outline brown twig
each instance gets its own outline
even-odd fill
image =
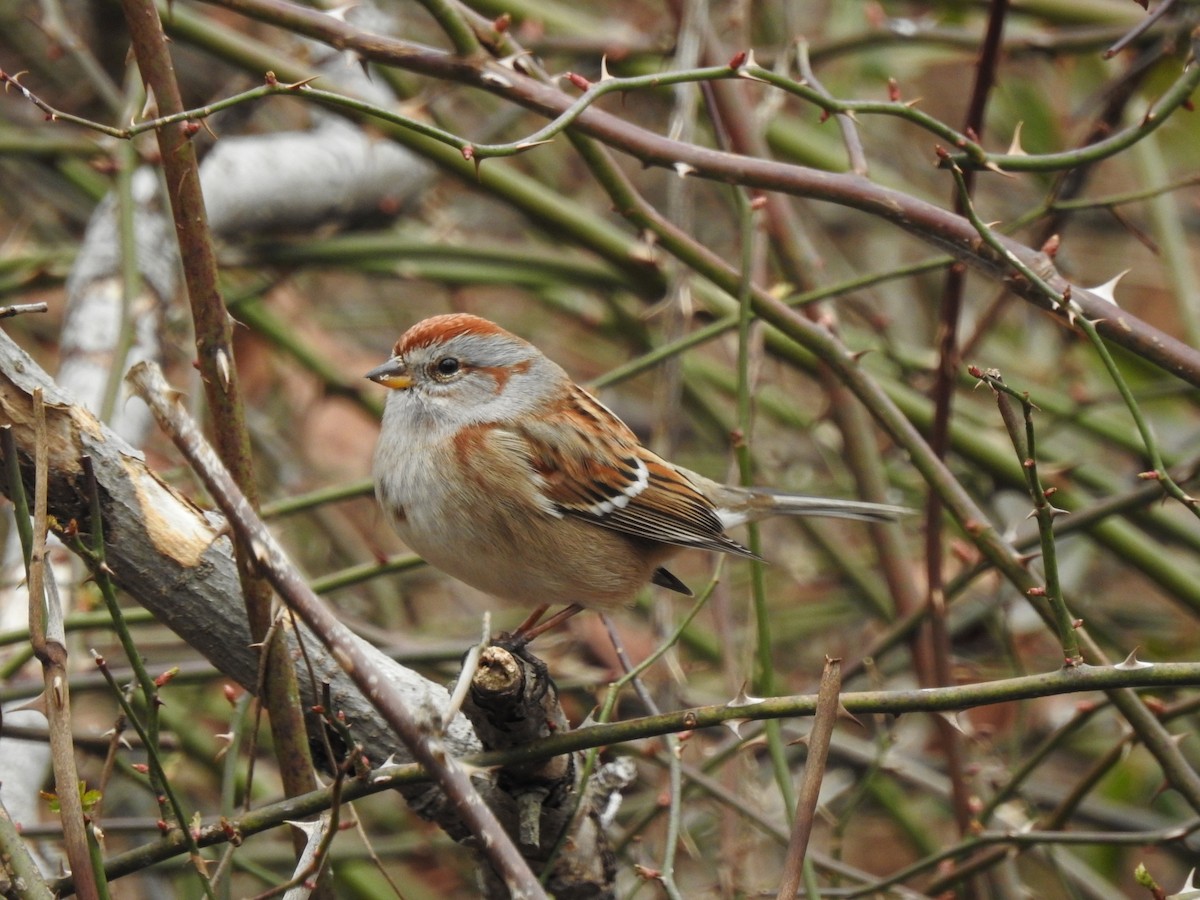
[[[45,561],[46,556],[48,476],[48,438],[42,390],[32,393],[35,424],[35,493],[32,538],[28,566],[30,645],[42,665],[45,688],[42,700],[43,711],[47,718],[56,794],[69,864],[76,875],[77,895],[84,900],[95,900],[99,895],[89,849],[87,831],[72,740],[66,646],[62,612],[52,576],[47,581]]]
[[[1176,0],[1163,0],[1156,8],[1124,35],[1104,51],[1102,58],[1111,59],[1136,41],[1169,13],[1175,5]],[[1146,2],[1139,1],[1145,6]]]
[[[232,322],[221,296],[215,251],[208,226],[197,158],[188,122],[179,122],[156,130],[195,330],[197,356],[219,456],[252,506],[258,506],[257,486],[232,344]],[[281,637],[263,645],[269,675],[264,695],[281,776],[288,796],[311,790],[317,783],[298,697],[297,676]],[[140,71],[162,115],[175,115],[185,110],[158,12],[152,0],[123,0],[122,4]],[[254,642],[265,643],[270,630],[272,599],[270,585],[256,575],[247,544],[235,544],[239,578]],[[297,853],[304,851],[304,836],[296,834],[294,844]]]
[[[318,636],[333,657],[392,726],[418,762],[423,765],[447,795],[481,849],[515,898],[545,898],[545,894],[510,838],[474,789],[465,770],[447,753],[434,724],[417,719],[391,684],[381,677],[345,625],[326,608],[288,558],[179,403],[171,399],[171,391],[157,366],[140,362],[127,376],[135,392],[149,405],[160,426],[182,452],[228,520],[238,538],[254,551],[254,563],[283,599]]]
[[[44,313],[48,311],[48,305],[45,301],[27,304],[16,304],[8,306],[0,307],[0,319],[8,318],[23,314],[32,313]]]
[[[808,753],[802,784],[798,795],[796,812],[787,850],[778,896],[779,900],[790,900],[797,897],[801,886],[806,855],[819,799],[819,794],[825,771],[834,726],[840,710],[839,695],[841,686],[840,659],[827,657],[820,682],[813,725],[808,737]]]
[[[257,494],[243,404],[232,349],[232,325],[220,292],[216,257],[208,226],[196,155],[186,123],[176,123],[156,130],[187,287],[196,338],[197,362],[214,426],[217,452],[251,503],[257,506]],[[169,116],[184,109],[162,27],[154,4],[141,0],[124,0],[123,5],[133,47],[143,77],[161,112]],[[261,641],[270,626],[270,595],[257,585],[248,564],[241,561],[246,554],[239,551],[239,566],[253,636]]]

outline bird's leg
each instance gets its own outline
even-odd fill
[[[559,611],[543,622],[537,624],[546,607],[535,611],[536,615],[531,615],[518,629],[513,635],[513,639],[520,642],[521,646],[526,645],[540,635],[557,627],[584,609],[585,608],[577,604],[572,604]]]
[[[523,635],[529,630],[533,629],[551,606],[548,604],[543,604],[536,607],[530,614],[518,627],[515,632],[512,633],[514,637]]]

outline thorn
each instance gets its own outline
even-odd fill
[[[601,63],[601,70],[600,81],[603,82],[613,80],[613,76],[609,73],[607,66],[607,56],[606,54],[602,56]]]
[[[1061,239],[1059,234],[1053,234],[1044,242],[1041,248],[1041,252],[1052,259],[1055,257],[1061,244]]]
[[[1023,126],[1023,121],[1019,121],[1015,127],[1012,140],[1008,149],[1007,155],[1014,156],[1026,156],[1028,155],[1021,145],[1021,134]]]
[[[1196,871],[1193,867],[1187,878],[1177,897],[1188,898],[1194,897],[1198,889],[1194,882]]]
[[[214,762],[220,762],[227,754],[232,745],[235,736],[233,732],[214,734],[220,745],[214,755]]]
[[[325,10],[326,15],[334,19],[345,23],[348,12],[353,9],[357,8],[359,4],[355,3],[351,3]]]
[[[685,162],[680,161],[673,164],[673,167],[677,175],[681,178],[685,178],[687,175],[695,173],[697,171],[695,167]]]
[[[307,87],[317,80],[321,76],[316,75],[284,85],[282,86],[288,90],[301,90]]]
[[[290,825],[303,832],[306,836],[310,838],[320,829],[321,822],[310,822],[295,820],[284,820],[285,824]]]
[[[216,355],[216,365],[218,374],[221,380],[222,388],[228,391],[231,381],[231,371],[229,357],[225,350],[222,348],[217,350]]]
[[[1137,659],[1137,647],[1122,662],[1114,665],[1114,668],[1120,670],[1136,670],[1148,668],[1152,668],[1154,664],[1144,662]]]
[[[512,71],[517,71],[517,63],[523,59],[532,56],[532,51],[525,49],[518,52],[497,60],[498,64]]]
[[[847,719],[860,727],[865,727],[862,722],[852,713],[846,708],[839,698],[838,702],[837,717],[843,719]]]
[[[743,718],[725,720],[723,724],[732,731],[737,738],[742,739],[741,726],[751,720]]]
[[[747,70],[751,68],[758,68],[753,49],[747,51],[742,65],[737,68],[738,77],[756,81],[764,81]]]
[[[943,712],[938,715],[958,731],[965,736],[969,736],[970,733],[968,729],[959,718],[956,712]]]
[[[887,84],[888,97],[891,102],[899,102],[901,99],[901,94],[897,80],[893,77],[888,77]]]
[[[252,553],[255,560],[261,564],[266,563],[270,555],[269,549],[267,545],[258,541],[252,541],[250,547]]]
[[[480,79],[482,83],[507,89],[513,86],[509,78],[502,74],[494,71],[486,70],[480,73]]]
[[[730,701],[726,704],[726,708],[738,708],[747,706],[762,702],[764,698],[757,697],[750,695],[746,692],[746,684],[744,681],[734,699]]]
[[[1115,295],[1115,290],[1121,279],[1131,270],[1125,269],[1108,281],[1103,284],[1088,289],[1092,293],[1107,301],[1115,306],[1119,305],[1116,300]]]

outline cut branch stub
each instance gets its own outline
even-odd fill
[[[495,804],[497,815],[536,870],[548,862],[553,868],[546,887],[557,898],[613,896],[615,885],[615,858],[591,801],[589,785],[579,785],[575,754],[565,754],[547,759],[505,766],[499,771],[496,783],[504,802]],[[462,709],[487,750],[515,748],[570,728],[559,701],[558,691],[544,662],[526,650],[494,645],[484,650]],[[552,855],[565,827],[571,829],[567,843],[572,852]]]

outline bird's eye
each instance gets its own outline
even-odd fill
[[[447,356],[441,358],[436,362],[435,367],[437,375],[441,377],[449,377],[457,373],[460,369],[460,363],[458,359],[454,357]]]

